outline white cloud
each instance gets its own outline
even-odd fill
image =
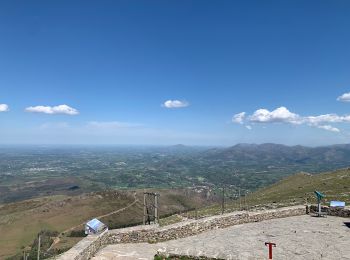
[[[335,132],[339,132],[341,131],[337,128],[333,127],[329,125],[316,125],[317,128],[323,129],[329,131]]]
[[[173,100],[168,100],[163,103],[163,105],[164,107],[169,108],[181,108],[189,106],[189,103],[187,101]]]
[[[0,112],[5,112],[9,111],[9,106],[6,104],[0,104]]]
[[[350,92],[346,93],[345,93],[338,97],[337,100],[339,101],[346,102],[350,102]]]
[[[249,125],[244,126],[249,130],[252,130],[252,127]]]
[[[259,109],[255,111],[251,116],[245,117],[245,113],[241,113],[234,115],[232,121],[235,123],[243,124],[249,131],[252,127],[246,124],[251,123],[265,123],[263,124],[272,123],[284,123],[298,125],[305,124],[312,127],[316,127],[322,129],[333,132],[339,132],[341,130],[328,124],[331,123],[350,123],[350,115],[340,116],[336,114],[327,114],[315,116],[301,116],[295,113],[291,112],[285,107],[282,106],[272,111],[265,109]]]
[[[67,105],[63,104],[64,105],[52,106],[34,106],[28,107],[24,110],[27,112],[39,113],[52,114],[60,114],[75,115],[79,114],[79,111]]]
[[[300,122],[300,116],[294,113],[290,112],[287,108],[282,106],[272,111],[270,111],[266,109],[260,109],[256,110],[249,118],[249,121],[257,123],[263,123],[280,122],[284,122],[288,123],[299,124]]]
[[[245,118],[245,114],[247,113],[244,112],[240,112],[242,113],[235,114],[232,119],[232,122],[236,123],[243,124]]]
[[[326,115],[312,116],[305,117],[305,121],[311,124],[330,123],[335,123],[350,122],[350,115],[340,116],[336,114],[324,114]]]

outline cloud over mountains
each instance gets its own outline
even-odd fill
[[[264,123],[283,122],[295,124],[299,124],[300,122],[300,116],[296,114],[291,112],[285,107],[280,107],[272,111],[270,111],[266,109],[259,109],[254,112],[250,117],[249,115],[249,120],[250,122],[259,123]]]
[[[285,107],[283,106],[271,111],[267,109],[259,109],[255,111],[252,115],[246,116],[246,112],[242,112],[234,115],[231,122],[242,124],[253,123],[266,123],[264,124],[273,123],[285,123],[289,124],[298,125],[306,124],[306,125],[334,132],[339,132],[341,131],[337,128],[328,124],[333,123],[350,123],[350,115],[340,116],[336,114],[327,114],[315,116],[302,116],[296,113],[290,111]]]

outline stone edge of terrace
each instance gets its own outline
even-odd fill
[[[255,222],[278,218],[282,218],[292,216],[303,215],[307,213],[307,207],[303,205],[286,207],[275,209],[252,212],[243,211],[227,213],[220,215],[212,216],[197,220],[189,220],[169,225],[164,227],[160,227],[156,225],[148,226],[138,226],[120,229],[108,230],[98,235],[90,235],[83,239],[69,250],[56,258],[62,260],[74,259],[75,260],[89,259],[97,253],[100,249],[109,244],[126,243],[135,243],[146,242],[153,243],[187,237],[218,228],[223,228],[240,224]]]

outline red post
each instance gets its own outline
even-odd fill
[[[268,244],[269,248],[269,260],[272,260],[272,247],[276,247],[276,244],[274,243],[269,242],[265,242],[265,246],[267,246]]]

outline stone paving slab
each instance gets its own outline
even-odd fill
[[[141,243],[135,244],[123,244],[109,245],[99,251],[93,259],[96,260],[119,259],[132,260],[146,260],[153,259],[153,257],[159,249],[172,253],[196,255],[204,255],[210,257],[218,257],[226,259],[248,260],[252,259],[267,259],[267,249],[264,244],[266,242],[275,242],[277,246],[274,250],[274,259],[293,259],[298,260],[306,259],[310,260],[315,259],[327,259],[331,260],[346,259],[350,260],[350,228],[343,223],[350,223],[350,219],[338,217],[317,218],[306,215],[238,225],[222,229],[211,230],[195,236],[154,244]]]

